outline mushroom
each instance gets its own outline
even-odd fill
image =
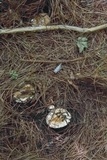
[[[35,92],[34,86],[30,84],[26,84],[22,86],[18,91],[14,92],[13,97],[15,101],[15,102],[20,103],[26,103],[30,101],[34,96]]]
[[[50,22],[50,18],[47,13],[41,13],[37,15],[32,19],[31,20],[32,26],[47,26]]]
[[[71,114],[65,109],[61,108],[56,108],[56,110],[54,106],[53,108],[53,105],[49,107],[50,112],[49,113],[46,118],[46,122],[48,126],[49,125],[50,128],[59,129],[57,128],[62,128],[66,126],[70,123],[71,118]]]

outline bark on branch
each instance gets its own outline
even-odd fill
[[[104,24],[99,26],[88,28],[83,28],[75,26],[63,25],[58,25],[46,26],[32,27],[24,27],[20,28],[6,29],[0,29],[0,34],[11,34],[15,33],[28,32],[37,32],[46,31],[57,30],[61,30],[74,31],[82,33],[89,33],[105,29],[107,28],[107,24]]]

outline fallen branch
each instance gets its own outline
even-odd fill
[[[10,34],[14,33],[27,32],[38,32],[43,31],[58,30],[63,30],[74,31],[82,33],[88,33],[98,31],[104,29],[106,29],[107,28],[107,24],[104,24],[99,26],[88,28],[83,28],[74,26],[64,25],[58,25],[46,26],[32,27],[24,27],[20,28],[6,29],[0,29],[0,34]]]

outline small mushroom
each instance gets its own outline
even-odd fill
[[[53,107],[53,109],[50,109],[50,111],[46,118],[46,122],[48,126],[49,125],[50,128],[59,129],[57,128],[62,128],[66,126],[70,123],[71,118],[71,114],[65,109],[61,108],[56,108],[56,110],[53,106],[51,107],[48,108],[52,108]]]
[[[32,26],[47,26],[50,22],[50,18],[47,13],[41,13],[37,15],[32,19],[31,18],[31,22]]]
[[[15,102],[20,103],[26,103],[30,101],[30,99],[31,101],[34,96],[35,92],[34,86],[30,84],[23,84],[25,85],[21,85],[19,90],[15,92],[14,91],[13,97],[15,101]]]

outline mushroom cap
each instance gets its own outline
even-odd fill
[[[13,96],[14,100],[18,103],[25,103],[30,101],[34,96],[35,91],[34,87],[30,84],[25,84],[24,86],[20,87],[20,89],[18,91],[14,92]]]
[[[51,105],[47,108],[51,111],[55,109],[55,106],[53,105]]]
[[[50,18],[47,13],[40,13],[37,15],[32,19],[31,18],[31,22],[32,26],[47,26],[50,22]]]
[[[46,118],[46,122],[49,126],[50,127],[56,129],[61,128],[67,126],[70,122],[71,118],[71,114],[65,109],[61,108],[57,108],[55,109],[50,111]]]

